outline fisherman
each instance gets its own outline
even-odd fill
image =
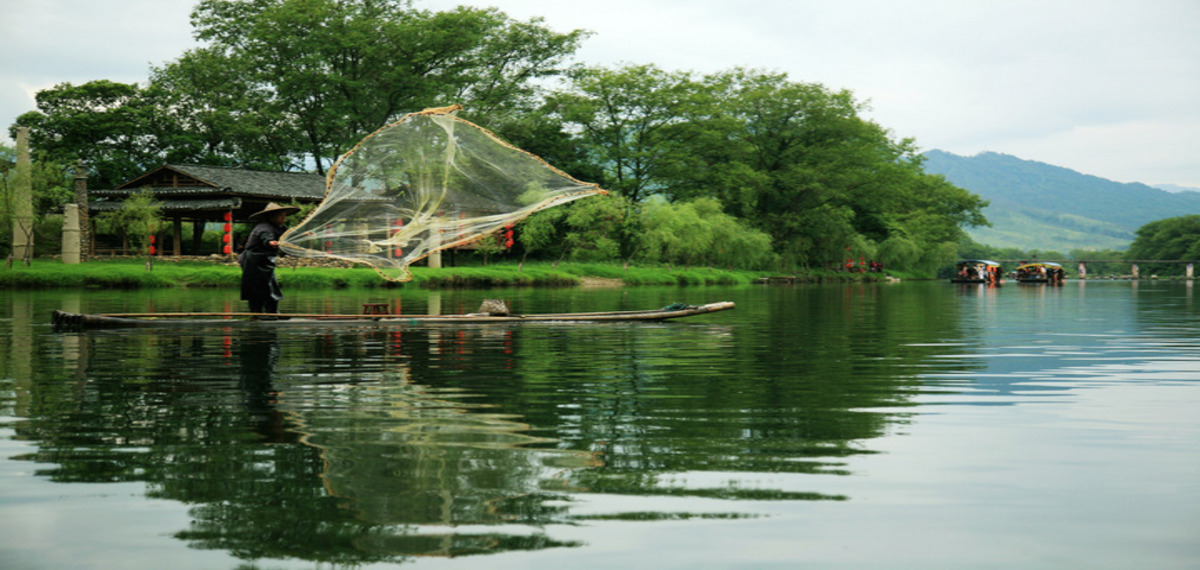
[[[279,248],[279,241],[286,229],[286,217],[290,214],[298,212],[300,208],[269,203],[264,209],[249,216],[250,221],[257,221],[246,242],[243,251],[239,256],[239,261],[242,267],[241,299],[249,302],[250,313],[278,313],[278,303],[283,297],[281,289],[274,272],[276,266],[275,258],[284,254]]]

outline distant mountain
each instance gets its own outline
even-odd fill
[[[1200,213],[1200,192],[1170,192],[1139,183],[1121,183],[1081,173],[1065,168],[991,152],[965,157],[938,150],[925,152],[925,171],[943,175],[947,180],[991,202],[984,212],[993,227],[969,229],[969,233],[977,242],[996,247],[1016,247],[1024,249],[1051,250],[1067,253],[1073,249],[1126,249],[1133,240],[1137,229],[1148,222],[1171,217]]]
[[[1200,192],[1200,188],[1182,186],[1171,184],[1153,184],[1152,187],[1166,191],[1175,193],[1182,192]]]

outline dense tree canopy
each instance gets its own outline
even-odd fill
[[[644,64],[618,69],[576,68],[569,89],[555,94],[547,104],[573,133],[590,157],[605,169],[602,183],[636,203],[656,195],[675,201],[714,197],[726,212],[769,234],[782,258],[797,265],[825,265],[838,260],[847,246],[875,255],[876,244],[887,242],[895,260],[930,268],[950,261],[964,225],[984,224],[982,200],[921,169],[921,158],[912,140],[894,141],[883,127],[859,117],[862,107],[848,91],[833,92],[819,85],[792,82],[784,75],[741,69],[705,77],[687,73],[669,73]]]
[[[965,226],[984,224],[984,201],[939,177],[926,174],[913,140],[896,140],[885,128],[862,117],[865,107],[848,91],[793,81],[783,74],[740,68],[706,76],[638,63],[615,68],[565,65],[587,33],[556,33],[537,19],[517,22],[496,9],[421,10],[402,0],[200,0],[192,13],[192,25],[203,45],[153,70],[146,87],[98,80],[81,85],[62,84],[38,94],[38,110],[22,116],[17,123],[33,127],[33,144],[48,160],[87,162],[93,187],[116,185],[165,162],[211,164],[275,170],[324,169],[363,137],[408,112],[459,102],[465,116],[581,179],[598,182],[614,194],[538,214],[517,231],[526,255],[770,267],[827,266],[839,263],[847,250],[899,267],[928,270],[951,261]]]
[[[576,49],[584,32],[554,33],[537,21],[517,22],[495,9],[458,8],[444,13],[413,9],[408,2],[317,0],[202,0],[194,10],[192,20],[198,38],[210,43],[208,48],[192,51],[163,69],[158,76],[177,74],[180,67],[220,70],[243,88],[262,96],[251,108],[266,113],[267,123],[280,126],[273,136],[283,140],[289,153],[315,161],[319,172],[365,135],[411,111],[458,102],[481,114],[501,114],[523,108],[535,91],[534,79],[558,73],[557,64]],[[205,102],[211,110],[245,109],[219,93]],[[212,92],[193,89],[189,93],[200,98]]]
[[[1126,259],[1133,260],[1200,260],[1200,215],[1188,215],[1155,221],[1146,224],[1137,230],[1135,239],[1126,253]],[[1183,272],[1183,266],[1173,265],[1150,265],[1143,267],[1146,271],[1178,274]]]

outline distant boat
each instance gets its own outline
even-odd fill
[[[953,283],[982,284],[991,283],[1002,284],[1002,269],[997,261],[969,259],[958,261],[955,265],[955,275],[949,280]]]
[[[1033,262],[1020,265],[1015,271],[1015,278],[1018,283],[1037,283],[1062,284],[1065,277],[1063,266],[1061,264],[1052,262]]]

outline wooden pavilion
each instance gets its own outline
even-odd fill
[[[173,222],[170,246],[160,248],[161,254],[184,255],[182,223],[186,221],[193,222],[193,233],[187,255],[206,255],[223,251],[202,251],[202,238],[206,223],[248,222],[248,216],[263,209],[270,201],[283,204],[320,202],[325,196],[325,178],[313,173],[259,171],[213,166],[167,164],[157,168],[112,189],[88,191],[89,214],[93,215],[118,209],[125,199],[142,190],[149,189],[160,203],[163,216]],[[94,254],[94,239],[91,245]]]

